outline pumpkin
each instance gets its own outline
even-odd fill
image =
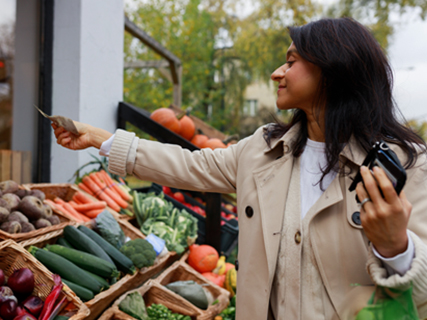
[[[226,146],[220,139],[216,138],[210,138],[212,139],[208,139],[203,145],[203,148],[209,148],[213,149],[220,148],[226,148]]]
[[[219,257],[218,253],[212,246],[206,245],[198,245],[194,244],[189,247],[190,251],[187,262],[193,268],[200,273],[210,272],[216,267]]]
[[[225,275],[228,271],[229,270],[233,268],[235,268],[235,265],[231,263],[227,262],[225,264]]]
[[[194,122],[189,116],[185,115],[179,120],[181,128],[179,134],[184,138],[188,140],[192,140],[191,139],[194,135],[196,130]]]
[[[201,274],[203,275],[203,276],[215,284],[221,287],[224,287],[224,284],[226,275],[219,275],[212,272],[206,272]]]
[[[191,139],[191,143],[192,143],[197,146],[197,147],[202,148],[205,142],[209,139],[206,135],[201,134],[197,134]]]
[[[159,108],[154,111],[150,116],[151,119],[157,122],[165,127],[170,130],[176,133],[179,133],[181,129],[181,125],[179,120],[177,118],[173,110],[166,108]]]

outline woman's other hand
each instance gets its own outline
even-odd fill
[[[391,182],[382,169],[378,167],[373,168],[375,179],[368,167],[362,166],[360,171],[363,179],[363,183],[359,183],[356,190],[359,199],[362,201],[367,198],[372,199],[363,204],[361,210],[361,222],[366,235],[372,243],[377,251],[385,258],[393,257],[406,251],[408,243],[407,232],[407,227],[412,207],[402,190],[398,196]],[[384,198],[382,196],[379,188],[381,188]]]
[[[58,144],[66,148],[73,150],[80,150],[85,149],[90,147],[94,147],[99,149],[104,141],[108,140],[112,134],[105,130],[98,128],[94,127],[90,125],[75,121],[73,121],[80,135],[76,135],[72,133],[67,131],[62,127],[58,127],[53,123],[51,124]]]

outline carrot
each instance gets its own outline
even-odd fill
[[[69,217],[69,218],[78,222],[83,222],[83,219],[79,216],[73,214],[75,213],[69,212],[62,204],[58,204],[57,202],[56,206],[59,210]]]
[[[88,187],[83,183],[79,183],[78,186],[81,189],[87,193],[94,197],[96,197],[94,192]]]
[[[76,192],[73,196],[73,200],[77,202],[77,200],[81,202],[83,204],[87,204],[95,202],[93,200],[89,198],[81,192]]]
[[[54,203],[53,201],[49,199],[45,199],[44,202],[48,204],[53,208],[51,209],[55,209],[56,207],[55,201]]]
[[[100,180],[97,174],[92,173],[89,175],[98,186],[115,202],[122,208],[127,208],[129,204],[125,201],[116,193],[110,189],[109,189],[105,183]]]
[[[84,204],[70,203],[75,210],[80,212],[85,213],[88,211],[97,210],[102,209],[103,210],[106,208],[107,204],[105,201],[98,201],[100,202],[95,202],[88,204]]]
[[[85,204],[80,201],[81,200],[76,199],[73,195],[72,201],[73,201],[77,204]]]
[[[108,206],[112,208],[115,211],[119,212],[120,210],[120,206],[115,202],[94,182],[90,176],[87,176],[83,177],[82,182],[100,199],[106,202]]]
[[[64,203],[65,205],[65,201],[62,199],[58,197],[57,197],[54,199],[55,203],[63,205]]]
[[[115,183],[113,179],[108,175],[108,173],[103,170],[102,170],[100,171],[99,171],[104,178],[108,186],[112,189],[125,201],[129,202],[131,198],[130,195],[125,192],[119,187],[118,183]]]
[[[75,210],[69,203],[66,203],[63,205],[66,210],[74,215],[74,216],[79,217],[80,217],[80,220],[86,222],[91,220],[91,219],[80,213]]]
[[[106,209],[96,209],[92,210],[84,212],[85,215],[92,219],[97,217],[98,215],[99,214],[105,210]]]

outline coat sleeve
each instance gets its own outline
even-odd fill
[[[164,185],[182,189],[224,193],[235,193],[239,155],[252,137],[244,138],[237,144],[224,149],[203,149],[192,152],[177,145],[135,138],[135,134],[118,129],[116,133],[109,156],[109,171],[122,176],[131,174],[142,180],[150,181]]]
[[[417,306],[420,318],[423,319],[427,316],[427,224],[427,161],[425,155],[422,155],[414,168],[407,171],[408,175],[408,179],[404,189],[406,196],[413,207],[408,225],[409,233],[414,244],[415,250],[415,256],[412,262],[411,268],[402,276],[395,274],[389,277],[380,260],[375,256],[371,248],[369,251],[369,256],[367,265],[368,271],[375,284],[387,287],[397,288],[407,286],[413,283],[413,297],[414,301]]]

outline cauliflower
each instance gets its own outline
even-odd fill
[[[140,269],[148,266],[152,266],[156,257],[156,253],[152,245],[147,241],[143,239],[136,239],[128,242],[123,245],[120,250],[124,255],[131,259],[133,263],[136,267]]]

